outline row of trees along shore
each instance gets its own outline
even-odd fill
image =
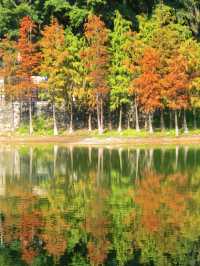
[[[87,122],[89,132],[96,126],[101,135],[106,128],[117,127],[120,132],[123,126],[133,127],[138,131],[143,127],[148,128],[151,133],[153,132],[153,118],[159,116],[161,130],[165,130],[165,124],[171,127],[175,126],[176,135],[179,134],[180,117],[183,122],[184,133],[188,133],[187,114],[192,114],[194,129],[197,125],[196,113],[200,104],[200,44],[189,26],[178,22],[173,8],[163,4],[159,4],[155,8],[151,16],[141,15],[137,17],[138,26],[136,30],[131,22],[127,20],[116,10],[112,29],[108,28],[101,17],[91,13],[87,16],[81,33],[74,33],[70,27],[64,27],[53,17],[51,23],[41,28],[28,16],[23,17],[20,23],[18,39],[7,36],[1,39],[0,45],[1,67],[0,71],[5,81],[4,87],[7,100],[12,101],[26,101],[29,105],[29,116],[30,134],[33,134],[32,115],[32,102],[34,98],[49,101],[52,107],[52,118],[54,130],[54,136],[58,134],[57,120],[59,116],[60,108],[64,106],[69,118],[68,128],[71,133],[74,128],[74,122],[77,116]],[[45,81],[37,84],[33,80],[33,76],[45,77]]]

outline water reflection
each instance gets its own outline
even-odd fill
[[[26,146],[14,147],[9,145],[0,147],[0,266],[19,265],[46,266],[106,265],[200,265],[200,177],[200,147],[179,147],[150,149],[136,148],[123,148],[117,149],[105,148],[86,148],[50,146]]]
[[[96,178],[99,182],[104,179],[109,179],[112,175],[113,172],[120,177],[127,177],[134,180],[142,177],[144,169],[150,171],[154,171],[165,174],[172,174],[180,171],[183,173],[188,173],[198,168],[200,163],[200,149],[196,148],[184,147],[175,146],[177,147],[169,149],[164,148],[158,149],[143,149],[139,148],[133,149],[125,149],[121,148],[117,149],[91,148],[76,148],[72,147],[66,148],[55,145],[47,148],[41,147],[29,147],[17,148],[9,146],[4,146],[0,148],[0,193],[1,195],[5,194],[5,188],[6,178],[15,180],[23,177],[36,184],[43,180],[64,176],[68,178],[69,183],[79,179],[86,179],[90,174],[90,172],[96,172]]]

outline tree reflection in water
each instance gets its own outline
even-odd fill
[[[70,265],[121,265],[200,265],[200,260],[200,214],[200,178],[200,149],[188,147],[184,149],[180,147],[156,149],[131,148],[127,149],[123,147],[119,149],[65,147],[51,146],[21,147],[2,146],[0,150],[0,266],[21,265],[43,266],[57,265],[61,266]]]

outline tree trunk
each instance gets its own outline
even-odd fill
[[[135,178],[136,184],[138,182],[138,178],[139,168],[139,164],[140,154],[140,150],[138,147],[136,150],[136,157],[135,172]]]
[[[109,120],[108,127],[111,132],[112,129],[112,122],[111,111],[109,109]]]
[[[161,115],[160,119],[162,120],[160,120],[161,126],[161,131],[164,131],[165,130],[165,126],[164,115],[163,109],[161,109]]]
[[[53,175],[55,179],[56,175],[56,170],[57,160],[58,146],[56,145],[54,145],[53,150],[53,169],[54,175]]]
[[[144,123],[145,121],[144,127],[146,132],[148,129],[148,118],[146,114],[145,115],[145,120]]]
[[[15,116],[14,103],[12,99],[12,120],[11,124],[12,122],[11,127],[11,131],[14,132],[15,130]]]
[[[73,103],[71,103],[70,114],[70,123],[69,130],[69,134],[72,134],[73,132]]]
[[[175,130],[176,136],[179,136],[179,134],[178,121],[177,110],[174,111],[175,117]]]
[[[52,105],[53,113],[53,126],[54,130],[53,128],[54,132],[54,136],[57,136],[58,134],[57,126],[56,115],[55,104],[53,101]]]
[[[184,132],[186,134],[188,134],[188,126],[187,125],[186,112],[184,108],[183,122]]]
[[[4,242],[3,235],[4,237],[4,233],[3,230],[4,232],[3,227],[3,214],[1,211],[0,216],[0,247],[3,247]]]
[[[152,115],[153,114],[149,113],[149,131],[152,135],[153,131],[152,120]]]
[[[22,103],[20,98],[20,124],[22,121]]]
[[[172,111],[170,109],[169,113],[170,117],[169,118],[169,123],[170,121],[169,128],[172,129],[173,128],[172,117]]]
[[[122,173],[122,169],[123,169],[123,164],[122,164],[122,148],[120,148],[118,149],[118,155],[119,155],[119,165],[120,165],[120,173]],[[121,175],[122,175],[122,174]]]
[[[194,129],[197,129],[197,120],[196,113],[196,109],[193,109],[193,125]]]
[[[185,146],[184,151],[184,161],[185,169],[189,168],[187,166],[188,150],[188,146]]]
[[[98,130],[99,134],[103,134],[103,102],[101,98],[100,103],[100,105],[97,101],[97,114]]]
[[[89,110],[88,123],[88,131],[91,132],[92,130],[92,125],[91,121],[92,119],[92,115],[90,111]]]
[[[91,146],[89,146],[88,151],[89,162],[91,165],[92,159],[92,150]]]
[[[122,106],[120,106],[119,115],[119,121],[118,132],[121,132],[122,130]]]
[[[29,152],[29,179],[32,180],[33,165],[33,149],[34,148],[30,147]]]
[[[128,114],[127,121],[127,129],[130,130],[130,114]]]
[[[103,106],[103,101],[101,98],[100,105],[100,119],[101,129],[100,134],[103,134],[104,128],[104,121]]]
[[[153,161],[154,149],[151,148],[149,151],[149,158],[148,162],[149,166],[149,170],[151,171],[153,165]]]
[[[135,97],[135,117],[136,127],[136,131],[139,132],[140,130],[139,123],[138,110],[137,101]]]
[[[96,109],[97,107],[97,121],[98,131],[100,132],[101,123],[100,122],[100,114],[99,105],[98,103]]]
[[[97,186],[99,186],[101,178],[103,179],[103,172],[104,168],[103,165],[104,167],[103,160],[103,154],[104,156],[103,152],[103,148],[99,148],[98,151],[98,161],[97,176]]]
[[[178,166],[179,152],[179,146],[176,146],[175,155],[175,170],[177,170]]]
[[[31,136],[33,133],[32,116],[32,102],[30,97],[29,102],[29,135]]]

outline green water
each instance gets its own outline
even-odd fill
[[[42,146],[8,146],[0,146],[0,266],[53,266],[120,265],[156,265],[160,266],[171,265],[191,266],[200,265],[200,147],[180,146],[157,148],[123,148],[118,149],[104,148],[94,148],[62,147],[50,145]]]

